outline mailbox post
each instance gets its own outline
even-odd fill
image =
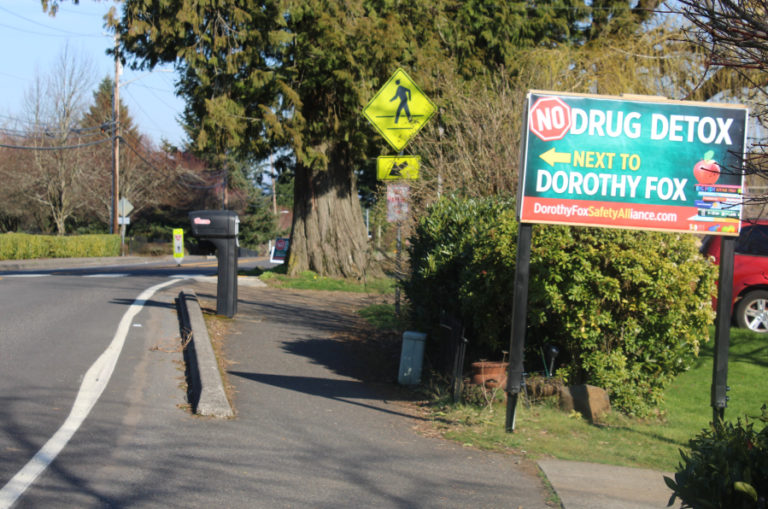
[[[189,216],[192,228],[192,234],[198,238],[211,241],[216,247],[218,263],[217,298],[217,314],[233,317],[237,311],[237,288],[238,252],[237,237],[239,230],[239,220],[236,212],[225,210],[203,210],[190,212]]]

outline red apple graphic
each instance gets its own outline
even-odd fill
[[[712,185],[716,183],[720,174],[720,168],[717,162],[715,162],[712,158],[715,152],[710,150],[704,154],[704,159],[696,163],[693,170],[694,176],[698,183],[704,185]]]

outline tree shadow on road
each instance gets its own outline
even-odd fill
[[[139,303],[144,307],[155,307],[171,309],[175,309],[176,307],[174,303],[164,302],[150,299]],[[126,298],[115,298],[110,300],[110,303],[115,304],[130,306],[136,303],[136,299]]]

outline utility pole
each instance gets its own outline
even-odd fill
[[[118,212],[119,190],[119,93],[120,62],[118,54],[118,38],[115,34],[115,72],[113,98],[113,123],[112,132],[113,150],[112,173],[112,223],[110,229],[111,233],[117,233],[118,229]]]
[[[222,210],[228,210],[228,174],[227,170],[223,170],[223,174],[222,179],[223,179],[222,190],[223,194],[222,203]]]
[[[270,174],[272,190],[272,199],[273,215],[277,216],[276,188],[276,184],[277,176],[274,170],[272,156],[272,154],[269,155],[270,167]]]

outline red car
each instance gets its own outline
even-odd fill
[[[768,221],[743,221],[741,232],[735,246],[733,288],[732,317],[738,326],[760,333],[768,333]],[[721,236],[710,236],[705,238],[700,251],[706,256],[714,256],[715,263],[719,263]]]

